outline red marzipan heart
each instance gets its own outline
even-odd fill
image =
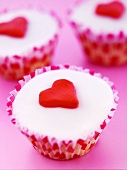
[[[124,12],[125,10],[125,8],[123,4],[119,1],[115,1],[111,2],[104,4],[99,4],[96,9],[96,14],[103,15],[101,16],[106,16],[114,18],[120,18]]]
[[[77,108],[79,103],[77,98],[76,95],[76,91],[74,86],[72,82],[68,80],[64,79],[58,79],[60,80],[56,80],[52,85],[52,87],[45,90],[41,92],[40,91],[39,98],[39,102],[41,106],[46,107],[55,107],[72,108]]]
[[[8,22],[6,22],[0,23],[0,34],[5,35],[11,36],[13,37],[17,37],[21,38],[24,37],[26,32],[28,23],[26,19],[23,17],[18,17]]]

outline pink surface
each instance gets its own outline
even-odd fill
[[[80,158],[68,161],[57,161],[51,160],[42,156],[35,151],[32,146],[27,140],[11,123],[6,111],[6,104],[10,89],[11,91],[16,83],[5,80],[0,77],[0,169],[92,169],[127,169],[127,132],[126,134],[127,126],[127,115],[126,111],[127,93],[127,78],[126,74],[127,70],[127,65],[119,67],[108,67],[97,66],[90,63],[86,60],[83,54],[76,38],[73,31],[67,22],[65,12],[68,7],[73,4],[74,0],[26,0],[19,1],[13,0],[5,0],[0,2],[0,8],[11,7],[20,5],[24,6],[27,2],[27,4],[32,4],[36,6],[40,5],[40,4],[44,6],[44,8],[49,10],[52,9],[56,11],[63,21],[63,27],[60,33],[60,37],[58,45],[53,58],[53,64],[71,64],[84,67],[89,68],[97,72],[101,72],[105,76],[109,77],[115,84],[116,87],[119,92],[119,96],[120,98],[118,108],[114,116],[109,124],[102,133],[98,142],[95,146],[89,153],[84,156]]]

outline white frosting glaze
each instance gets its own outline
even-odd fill
[[[13,109],[13,114],[19,123],[21,127],[28,129],[36,134],[43,135],[47,135],[50,137],[55,137],[60,140],[68,140],[72,139],[75,140],[79,138],[85,138],[93,133],[105,119],[113,106],[114,101],[113,97],[113,93],[109,85],[105,81],[101,79],[86,73],[72,70],[61,69],[63,70],[59,70],[49,71],[37,76],[32,79],[27,83],[22,88],[18,93],[12,105]],[[42,107],[39,103],[39,93],[43,90],[51,87],[53,82],[58,79],[67,79],[74,83],[77,92],[77,96],[79,101],[79,107],[75,109],[57,108],[48,108]]]
[[[114,19],[110,17],[100,16],[102,15],[97,15],[95,12],[97,5],[101,3],[107,3],[112,1],[114,0],[84,0],[80,5],[75,7],[73,12],[72,13],[70,17],[71,20],[80,25],[81,23],[81,30],[83,30],[87,28],[89,28],[91,29],[93,33],[98,34],[102,33],[103,34],[112,33],[117,35],[120,31],[123,31],[127,36],[127,21],[126,23],[127,17],[127,5],[126,1],[123,0],[119,0],[123,3],[125,7],[125,11],[123,15],[119,18],[118,19]]]
[[[47,44],[49,40],[53,39],[54,35],[58,32],[58,24],[54,18],[52,16],[45,12],[34,9],[19,9],[21,10],[16,10],[10,11],[6,13],[0,14],[0,23],[3,22],[9,21],[15,18],[20,16],[25,17],[28,21],[28,29],[27,29],[25,37],[21,38],[16,38],[3,35],[0,35],[0,56],[22,55],[23,55],[28,51],[32,49],[30,48],[36,47],[40,47]]]

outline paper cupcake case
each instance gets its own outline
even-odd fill
[[[67,14],[69,22],[69,23],[74,31],[75,31],[76,35],[77,36],[82,47],[84,53],[87,58],[93,63],[107,66],[116,65],[122,65],[127,63],[127,34],[126,36],[122,30],[117,34],[117,35],[112,32],[106,33],[95,34],[94,32],[95,31],[90,28],[81,24],[79,24],[74,21],[70,19],[70,15],[71,15],[75,7],[82,4],[85,1],[81,0],[78,0],[74,5],[72,8],[68,9]]]
[[[4,77],[9,80],[18,80],[22,78],[23,78],[23,76],[28,74],[31,72],[35,71],[35,69],[40,68],[44,66],[48,66],[50,65],[52,61],[52,57],[55,49],[58,42],[59,31],[62,26],[62,23],[60,19],[56,14],[54,11],[50,11],[49,14],[50,15],[55,19],[58,24],[58,30],[56,34],[45,44],[41,46],[34,46],[30,49],[24,53],[20,55],[6,56],[1,56],[0,59],[0,75]],[[5,9],[1,11],[0,10],[0,14],[1,14],[9,12],[9,10]],[[38,10],[43,11],[41,12],[46,11],[42,8],[35,8]],[[31,6],[26,8],[24,9],[35,9]],[[23,8],[19,7],[18,9],[21,9]],[[16,10],[18,8],[14,9],[12,10]]]
[[[58,40],[57,34],[52,41],[48,41],[50,42],[46,45],[39,48],[35,47],[33,47],[32,51],[29,52],[24,56],[15,55],[11,57],[10,56],[8,57],[2,58],[4,57],[0,57],[0,74],[7,79],[14,80],[18,80],[22,78],[23,76],[28,74],[33,71],[37,68],[41,68],[41,67],[50,65],[51,63],[52,56],[57,43],[57,38]]]
[[[113,83],[109,81],[110,80],[106,77],[102,77],[101,74],[92,72],[88,69],[83,69],[79,67],[72,66],[66,65],[60,65],[56,66],[51,66],[38,69],[27,76],[24,77],[24,79],[19,81],[14,90],[10,92],[10,96],[9,96],[7,105],[8,109],[7,110],[12,122],[28,139],[32,144],[35,149],[41,154],[52,159],[65,160],[76,158],[81,156],[85,154],[91,150],[93,148],[97,141],[101,133],[112,118],[117,107],[118,101],[118,92],[116,91]],[[68,140],[63,140],[61,141],[54,136],[55,137],[49,136],[42,136],[44,135],[39,136],[39,135],[34,133],[28,129],[22,127],[13,114],[13,109],[12,105],[18,92],[21,90],[24,85],[34,77],[40,74],[42,74],[48,71],[53,70],[58,70],[61,69],[68,69],[75,70],[87,73],[97,77],[104,80],[105,81],[109,84],[112,90],[114,98],[114,105],[111,109],[107,117],[100,125],[97,129],[91,133],[91,136],[87,136],[87,137],[83,139],[80,138],[75,141],[71,139],[67,141]]]
[[[119,65],[126,64],[127,62],[127,41],[122,32],[121,31],[117,37],[115,35],[111,34],[107,34],[106,36],[102,34],[101,36],[101,34],[96,37],[95,36],[95,40],[89,37],[92,37],[92,31],[90,29],[86,29],[84,33],[78,33],[78,37],[82,45],[83,49],[84,52],[90,61],[94,63],[103,65],[107,66],[114,65]],[[118,39],[118,41],[115,40]],[[94,38],[94,34],[93,36]],[[123,34],[123,38],[122,36]],[[121,38],[121,42],[120,40]]]

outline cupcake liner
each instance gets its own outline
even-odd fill
[[[57,41],[57,36],[55,36],[53,41],[48,41],[50,42],[46,45],[39,48],[35,47],[32,48],[32,50],[23,56],[16,55],[9,57],[6,56],[5,58],[1,57],[0,58],[0,74],[7,79],[12,80],[18,80],[22,78],[25,75],[29,74],[29,73],[34,71],[36,68],[40,68],[44,66],[47,66],[51,64],[51,58],[53,54]]]
[[[29,73],[34,71],[35,69],[50,65],[52,60],[53,53],[58,42],[58,36],[60,27],[61,29],[62,24],[60,20],[55,13],[56,12],[50,11],[49,14],[50,15],[55,19],[58,24],[58,28],[57,33],[55,33],[51,39],[45,44],[41,46],[34,46],[24,53],[20,55],[6,56],[0,56],[0,75],[10,80],[18,80],[22,78],[25,75],[29,74]],[[0,12],[1,14],[6,13],[10,10],[5,9],[1,11]],[[43,12],[47,12],[41,8],[35,8],[38,10],[42,11]],[[24,9],[35,9],[31,6],[26,8]],[[17,9],[21,9],[21,6],[20,8]]]
[[[127,34],[126,36],[122,30],[121,30],[116,34],[115,34],[112,32],[103,33],[95,34],[93,30],[85,25],[80,24],[75,22],[76,21],[71,20],[71,17],[70,17],[76,7],[80,5],[85,1],[83,0],[78,0],[74,5],[72,8],[68,9],[67,13],[69,20],[69,22],[71,26],[75,32],[80,42],[84,52],[88,59],[94,63],[99,64],[106,65],[104,66],[117,65],[121,65],[127,63]]]
[[[70,140],[71,141],[65,142],[67,141],[62,141],[59,143],[56,138],[49,139],[49,137],[47,136],[44,137],[39,139],[34,136],[36,135],[33,135],[29,136],[29,135],[22,132],[28,139],[32,144],[35,149],[41,154],[49,158],[53,159],[62,160],[66,160],[76,158],[81,156],[85,154],[90,151],[97,141],[99,136],[99,134],[95,139],[94,137],[89,140],[90,141],[84,140],[80,139],[79,138],[74,146],[74,142]]]
[[[106,66],[115,65],[119,65],[126,64],[127,62],[127,42],[126,38],[124,42],[122,42],[116,41],[116,43],[114,39],[114,42],[106,41],[104,40],[103,42],[103,36],[100,35],[100,38],[98,35],[98,40],[94,41],[90,39],[86,36],[86,33],[82,34],[79,34],[78,36],[83,48],[83,50],[86,55],[90,61],[97,64],[101,64]]]
[[[55,66],[52,66],[44,67],[40,69],[36,69],[36,71],[31,73],[28,75],[24,77],[24,79],[19,81],[14,90],[10,92],[10,96],[8,97],[8,101],[7,105],[8,109],[7,110],[9,115],[11,119],[11,122],[18,127],[21,132],[25,135],[32,144],[35,149],[41,154],[52,159],[64,160],[71,159],[82,156],[88,152],[93,148],[97,141],[101,133],[113,116],[118,104],[118,92],[116,91],[113,83],[109,81],[110,80],[106,77],[102,77],[102,75],[98,73],[94,73],[94,72],[88,69],[84,69],[80,67],[65,65],[59,65]],[[75,141],[71,140],[73,139],[67,140],[62,140],[62,141],[53,136],[45,136],[42,134],[41,136],[32,132],[32,131],[21,126],[19,122],[18,122],[13,114],[13,109],[12,105],[18,92],[21,90],[24,85],[34,77],[40,74],[42,74],[48,71],[53,70],[58,70],[61,69],[69,69],[78,71],[90,74],[104,80],[107,84],[108,83],[112,90],[114,98],[114,103],[106,119],[102,122],[98,128],[93,131],[90,136],[86,136],[85,138],[80,138]]]

